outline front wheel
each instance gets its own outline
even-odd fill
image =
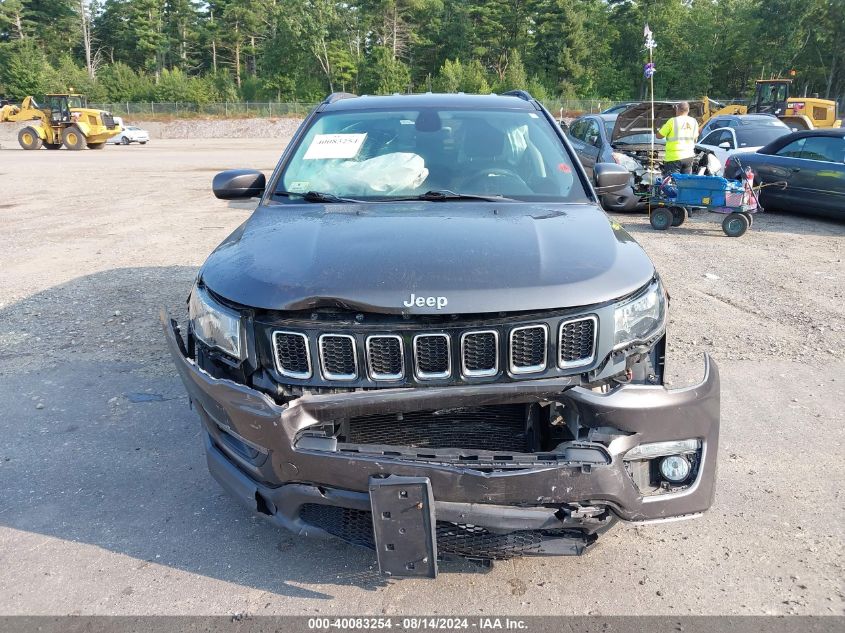
[[[653,229],[658,230],[667,230],[673,223],[673,215],[667,208],[659,208],[652,211],[650,217],[650,223]]]
[[[22,148],[26,150],[38,150],[42,145],[42,141],[33,127],[25,127],[18,133],[18,141]]]
[[[67,149],[76,151],[83,149],[86,145],[85,137],[77,126],[74,125],[69,127],[64,131],[63,140],[64,145]]]
[[[681,226],[686,220],[688,217],[688,213],[686,207],[679,207],[671,207],[670,211],[672,215],[672,226],[675,227]]]
[[[121,143],[124,145],[129,145],[131,141],[126,137],[124,137],[121,139]]]
[[[745,215],[735,212],[730,214],[723,220],[722,227],[725,234],[730,237],[740,237],[746,232],[750,224],[749,220]]]

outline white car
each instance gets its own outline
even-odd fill
[[[768,115],[727,115],[713,118],[709,121],[702,130],[697,146],[702,149],[712,151],[723,166],[728,157],[739,152],[754,152],[780,137],[791,132],[790,128],[778,118]]]
[[[121,133],[111,138],[109,142],[113,144],[119,144],[128,145],[134,142],[145,144],[149,141],[149,135],[148,131],[133,126],[129,126],[123,129]]]

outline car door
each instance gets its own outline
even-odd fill
[[[715,129],[697,144],[713,152],[723,166],[726,159],[730,153],[736,149],[736,139],[734,131],[728,128]]]
[[[601,142],[601,136],[600,123],[595,119],[591,117],[582,120],[583,124],[578,130],[579,136],[573,144],[577,143],[576,148],[582,163],[589,177],[593,178],[594,167],[598,160]]]
[[[763,184],[786,182],[785,190],[775,186],[764,187],[761,196],[763,205],[792,211],[818,213],[839,217],[845,216],[845,138],[832,136],[805,136],[791,142],[770,155],[755,154],[758,158],[753,167]]]
[[[795,196],[800,196],[801,204],[796,204],[795,211],[805,210],[835,217],[845,217],[845,136],[810,136],[805,138],[799,158],[793,159],[795,163],[791,168],[791,176],[788,184],[794,191]]]

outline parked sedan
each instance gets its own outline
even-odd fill
[[[698,144],[700,148],[711,151],[723,164],[729,156],[737,152],[756,151],[771,142],[791,132],[790,128],[778,118],[768,115],[751,114],[753,115],[731,115],[715,117],[709,121],[702,130]]]
[[[148,131],[133,126],[129,126],[124,128],[121,133],[111,138],[109,142],[115,144],[119,144],[128,145],[135,142],[142,144],[146,144],[149,140],[149,135]]]
[[[730,157],[725,167],[725,177],[737,178],[746,167],[751,167],[755,174],[756,181],[764,185],[785,182],[785,186],[765,186],[761,192],[761,203],[766,209],[804,212],[845,219],[845,129],[835,128],[798,131],[779,138],[754,153],[739,153]]]

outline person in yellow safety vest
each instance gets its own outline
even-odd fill
[[[657,138],[666,138],[664,162],[662,170],[664,176],[675,173],[691,174],[695,151],[695,142],[699,134],[699,126],[697,120],[689,116],[690,107],[688,102],[682,101],[674,105],[676,116],[668,120],[656,133]]]

